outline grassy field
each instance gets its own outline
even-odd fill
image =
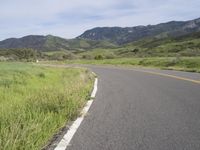
[[[115,65],[130,66],[149,67],[165,69],[169,69],[185,71],[196,72],[200,72],[200,57],[148,57],[146,58],[125,58],[111,59],[93,60],[69,60],[64,62],[64,63],[71,64],[87,64],[106,65]]]
[[[64,68],[56,68],[36,66],[31,64],[17,63],[0,63],[0,134],[0,150],[30,150],[41,149],[55,133],[69,121],[74,119],[79,113],[81,108],[89,98],[89,94],[92,88],[94,76],[86,69]]]

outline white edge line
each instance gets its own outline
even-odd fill
[[[77,130],[81,124],[85,116],[89,110],[93,102],[93,100],[95,97],[97,92],[97,88],[98,80],[96,77],[95,80],[93,90],[91,96],[92,99],[87,102],[85,106],[81,112],[81,116],[76,119],[70,127],[69,129],[62,139],[58,144],[56,148],[53,150],[65,150],[70,143],[70,142]]]
[[[95,98],[97,91],[97,85],[98,79],[96,78],[95,77],[94,88],[91,94],[91,98]]]

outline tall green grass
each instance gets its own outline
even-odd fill
[[[84,69],[62,68],[41,67],[22,63],[0,63],[0,150],[30,150],[41,149],[58,130],[65,125],[67,121],[72,120],[79,114],[79,110],[85,103],[89,96],[89,94],[92,88],[93,77],[88,70]]]

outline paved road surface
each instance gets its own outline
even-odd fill
[[[99,80],[97,96],[88,114],[77,131],[72,140],[70,146],[68,146],[67,150],[200,150],[200,84],[174,78],[142,72],[145,69],[137,69],[135,70],[100,67],[90,67],[98,76]],[[175,71],[164,71],[151,69],[150,71],[165,73],[196,80],[200,80],[200,74],[179,72]]]

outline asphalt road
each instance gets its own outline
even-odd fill
[[[176,78],[149,73],[143,71],[149,71],[145,69],[123,69],[100,67],[90,67],[98,76],[99,81],[98,86],[98,90],[96,98],[84,120],[74,136],[67,150],[200,150],[200,84]],[[165,73],[195,80],[200,80],[200,74],[179,72],[177,71],[165,71],[150,69],[153,72]]]

